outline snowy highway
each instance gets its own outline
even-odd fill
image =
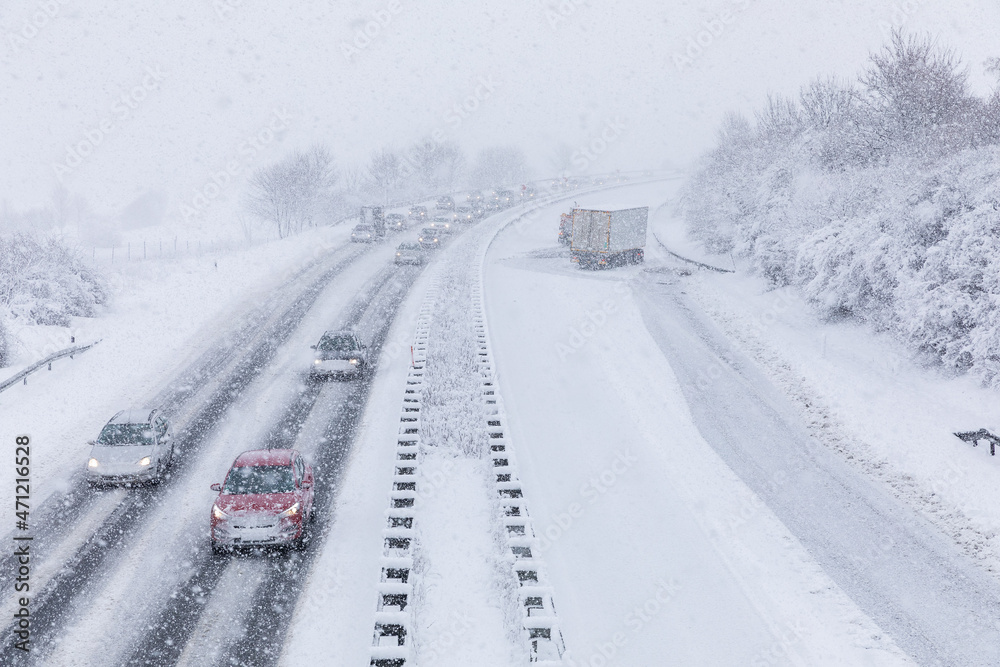
[[[967,558],[948,536],[808,434],[799,411],[685,295],[685,265],[664,253],[651,252],[645,268],[584,275],[571,267],[546,228],[503,232],[492,248],[487,270],[489,314],[497,333],[498,369],[508,392],[508,411],[524,465],[528,498],[533,499],[556,589],[568,610],[561,612],[571,657],[581,665],[612,650],[620,664],[654,664],[664,645],[684,664],[901,664],[990,665],[1000,661],[1000,590],[995,579]],[[658,206],[666,191],[636,186],[635,190],[581,198],[581,204],[617,208],[640,204]],[[674,587],[670,602],[649,604],[658,613],[643,615],[643,603],[655,599],[661,581]],[[620,629],[620,646],[610,641]]]
[[[210,483],[220,480],[233,456],[252,447],[295,446],[316,462],[318,516],[311,531],[321,535],[370,380],[322,383],[308,379],[308,346],[326,329],[353,326],[367,338],[376,354],[416,268],[391,266],[391,249],[349,245],[320,254],[317,264],[299,273],[161,392],[155,400],[168,409],[178,425],[178,450],[168,480],[153,488],[94,490],[78,475],[68,493],[51,496],[44,507],[48,530],[38,533],[39,552],[50,556],[37,570],[42,588],[33,613],[36,648],[31,657],[39,664],[92,664],[113,655],[115,664],[174,664],[180,658],[194,665],[225,657],[227,650],[247,665],[270,653],[276,661],[284,626],[311,560],[312,550],[286,558],[226,561],[212,557],[206,541]],[[213,603],[239,612],[224,637],[215,633],[209,642],[187,647],[189,637],[204,637],[197,622],[217,583],[228,581],[245,566],[250,572],[239,587],[221,585],[229,599]],[[230,640],[245,635],[249,639],[232,645]]]
[[[1000,667],[1000,237],[1000,2],[686,0],[681,2],[367,0],[273,3],[236,0],[40,0],[0,4],[0,156],[0,430],[1,524],[0,667]]]
[[[543,655],[564,666],[606,664],[698,664],[991,665],[1000,660],[1000,633],[992,618],[1000,609],[1000,586],[933,525],[809,435],[797,409],[685,292],[687,269],[669,254],[650,248],[644,265],[599,272],[581,272],[555,242],[555,222],[569,199],[499,213],[454,235],[425,268],[392,266],[392,243],[331,247],[205,349],[155,394],[178,426],[178,457],[167,481],[149,488],[92,490],[80,476],[45,502],[46,530],[37,533],[41,561],[35,575],[41,588],[33,614],[35,649],[28,664],[219,665],[357,664],[382,654],[372,628],[386,517],[386,491],[400,486],[394,451],[418,308],[430,322],[419,366],[425,382],[413,523],[413,569],[404,606],[413,622],[398,649],[416,665],[509,665]],[[297,447],[315,466],[318,516],[302,552],[267,551],[213,557],[208,540],[209,488],[244,449]],[[308,347],[324,330],[354,327],[380,359],[374,372],[354,380],[318,382],[307,378]],[[583,206],[660,208],[675,195],[675,180],[581,190],[571,196]],[[505,492],[513,488],[520,513],[512,520]],[[535,589],[513,575],[528,567]],[[496,361],[475,371],[489,349]],[[476,423],[505,427],[499,437]]]

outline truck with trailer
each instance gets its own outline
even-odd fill
[[[644,258],[644,252],[648,215],[648,206],[614,211],[582,209],[574,208],[572,216],[571,259],[581,267],[591,269],[641,263]]]
[[[352,242],[375,242],[383,238],[386,234],[386,230],[385,219],[382,207],[370,207],[366,206],[361,208],[359,219],[359,223],[353,228],[351,236]]]
[[[366,206],[361,208],[360,215],[360,224],[372,227],[378,237],[384,237],[386,233],[385,217],[383,207],[379,206]]]
[[[559,243],[565,245],[571,245],[572,227],[572,211],[569,213],[561,213],[559,222],[558,239]]]

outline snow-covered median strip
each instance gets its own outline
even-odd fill
[[[420,414],[429,324],[437,291],[432,286],[425,296],[420,312],[412,350],[412,363],[407,377],[401,409],[390,504],[386,514],[380,582],[377,587],[377,599],[371,664],[380,667],[397,667],[404,664],[411,655],[412,630],[413,558],[417,468],[420,439]]]
[[[559,665],[566,649],[555,612],[553,592],[545,574],[544,563],[540,557],[541,545],[533,527],[517,470],[515,454],[504,426],[506,420],[492,353],[483,303],[484,298],[482,271],[488,244],[484,244],[478,262],[479,270],[473,288],[473,308],[475,320],[477,355],[484,403],[486,410],[485,428],[489,439],[496,493],[502,514],[499,518],[502,523],[503,535],[514,561],[511,568],[519,586],[518,598],[524,637],[528,642],[531,662]]]

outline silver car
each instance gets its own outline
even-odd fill
[[[87,466],[88,481],[93,485],[104,483],[159,481],[172,461],[174,451],[172,427],[160,410],[146,408],[120,411],[105,425],[95,441],[90,441],[91,451]]]
[[[451,234],[454,230],[453,220],[451,216],[437,216],[429,222],[429,227],[435,229],[438,235],[443,235]]]
[[[398,265],[408,264],[417,265],[423,265],[425,258],[424,251],[418,243],[401,243],[397,248],[396,254],[394,262]]]
[[[355,375],[364,372],[368,366],[368,350],[353,331],[329,331],[324,333],[319,342],[311,347],[315,352],[314,360],[310,373],[313,377]]]

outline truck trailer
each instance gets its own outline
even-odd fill
[[[361,207],[359,224],[371,227],[378,238],[384,237],[386,233],[385,218],[382,206],[365,206]]]
[[[571,258],[582,268],[599,268],[641,263],[644,257],[648,212],[648,207],[609,211],[582,209],[573,209],[572,225]]]

